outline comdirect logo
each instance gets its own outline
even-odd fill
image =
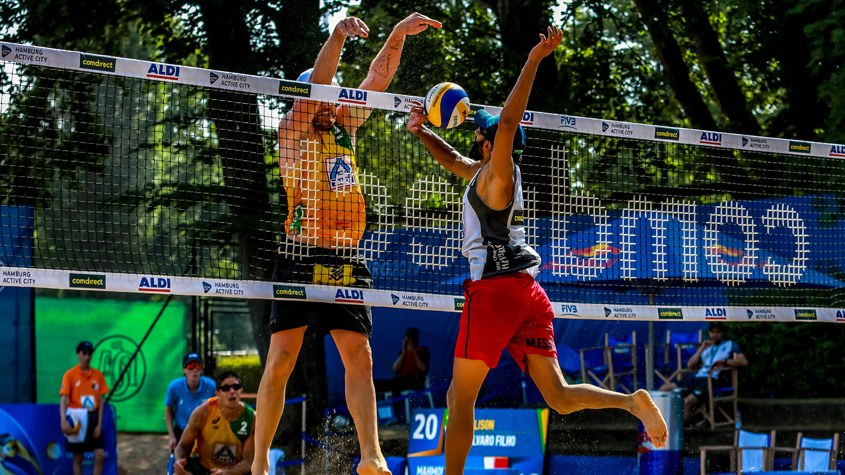
[[[92,70],[115,72],[116,59],[111,57],[98,56],[85,54],[80,54],[80,68]]]
[[[210,72],[210,84],[214,84],[219,78],[219,76],[213,72]]]
[[[578,310],[576,305],[567,305],[565,304],[561,306],[562,316],[573,317],[577,317],[578,315]]]
[[[152,63],[149,68],[146,77],[150,78],[179,81],[180,67],[176,66]]]
[[[171,292],[171,281],[169,278],[153,277],[142,277],[140,281],[138,290],[146,292],[156,292],[167,293]]]
[[[367,105],[367,92],[353,89],[341,89],[338,98],[338,102],[359,105]]]
[[[303,287],[295,286],[277,285],[273,285],[273,298],[293,299],[304,300],[307,298],[306,289]]]
[[[803,321],[817,321],[817,316],[815,309],[795,309],[794,312],[796,320]]]
[[[705,308],[705,320],[726,320],[726,308]]]
[[[658,308],[658,315],[659,319],[664,320],[683,320],[683,313],[681,308]]]
[[[132,356],[138,349],[138,345],[131,339],[122,335],[116,335],[105,338],[95,345],[95,351],[98,356],[98,362],[96,366],[104,375],[109,387],[113,390],[110,402],[119,402],[127,400],[136,395],[142,387],[146,376],[146,365],[143,351],[138,351],[136,357],[132,360]],[[122,372],[124,376],[119,387],[114,386]]]
[[[464,309],[465,303],[465,299],[461,298],[455,298],[454,301],[454,309],[458,311],[462,311]]]
[[[706,132],[702,132],[699,142],[702,144],[715,145],[722,145],[722,133]]]
[[[811,151],[811,144],[806,142],[790,141],[789,144],[789,152],[805,153],[809,154]]]
[[[105,289],[106,289],[106,275],[77,274],[71,273],[69,276],[69,286],[72,288]]]
[[[659,127],[655,127],[654,137],[657,138],[666,140],[677,141],[679,140],[679,129],[671,128]]]
[[[279,80],[279,94],[283,95],[299,97],[311,97],[312,85],[310,84],[303,84],[298,82],[285,80]]]
[[[10,48],[5,45],[2,45],[2,57],[4,58],[9,55],[12,51]]]
[[[364,304],[364,293],[362,290],[358,290],[345,288],[338,288],[336,292],[335,301],[338,302],[345,303]]]

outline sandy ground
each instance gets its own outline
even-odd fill
[[[167,466],[169,459],[168,436],[163,434],[118,433],[117,439],[118,451],[118,474],[123,475],[131,475],[154,474],[159,475],[166,474]]]

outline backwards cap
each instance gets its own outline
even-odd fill
[[[310,78],[311,75],[314,69],[313,67],[304,71],[297,77],[296,81],[301,82],[305,82],[305,83],[309,82]],[[333,77],[332,81],[332,85],[337,86],[339,86],[339,83]]]
[[[474,120],[477,125],[486,132],[485,134],[491,142],[495,142],[495,136],[498,129],[499,115],[493,116],[485,110],[481,109],[476,111],[474,115]],[[526,142],[526,135],[522,125],[518,126],[514,136],[512,153],[517,154],[522,154],[524,150]]]

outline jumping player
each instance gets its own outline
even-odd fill
[[[287,196],[288,214],[285,224],[286,238],[277,255],[273,277],[273,282],[298,282],[369,288],[373,278],[356,251],[366,225],[364,200],[360,191],[355,158],[355,132],[369,117],[370,109],[305,100],[296,101],[279,125],[280,168]],[[346,371],[345,377],[347,402],[356,426],[361,452],[361,462],[356,470],[362,475],[382,475],[390,473],[380,449],[377,436],[375,392],[372,379],[372,359],[369,341],[372,331],[371,309],[363,305],[274,300],[270,324],[272,335],[265,369],[258,392],[257,409],[263,414],[256,424],[256,454],[252,469],[254,475],[267,474],[269,449],[285,404],[285,388],[301,348],[306,329],[319,328],[330,332],[337,346]],[[415,12],[397,24],[371,65],[367,76],[358,88],[373,91],[384,91],[390,83],[398,67],[406,36],[415,35],[430,27],[441,28],[441,23]],[[301,79],[316,84],[329,84],[335,74],[346,36],[367,37],[369,29],[362,20],[351,17],[340,22],[321,50],[312,71]]]
[[[507,99],[500,116],[493,117],[484,110],[476,112],[474,119],[477,125],[476,138],[467,159],[423,125],[426,119],[422,107],[414,107],[407,126],[408,130],[418,136],[435,159],[449,171],[470,181],[463,199],[463,254],[469,259],[471,276],[464,284],[465,300],[456,347],[452,381],[447,396],[449,419],[445,443],[446,475],[461,475],[473,440],[474,405],[481,386],[490,368],[496,367],[502,349],[506,348],[523,370],[529,374],[550,406],[563,415],[584,409],[618,408],[626,410],[641,419],[656,448],[665,446],[668,428],[648,393],[643,390],[627,395],[601,389],[588,384],[568,385],[564,379],[557,360],[552,323],[553,311],[546,293],[534,279],[540,264],[540,256],[525,243],[522,221],[524,214],[519,161],[525,145],[525,133],[519,124],[525,110],[539,62],[554,51],[561,41],[562,33],[556,28],[550,28],[532,50],[515,86]]]

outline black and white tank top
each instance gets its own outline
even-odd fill
[[[514,194],[508,206],[500,210],[491,209],[480,197],[477,192],[478,173],[474,176],[466,190],[463,200],[463,222],[464,236],[462,252],[469,260],[471,277],[473,281],[497,275],[526,270],[533,274],[542,261],[537,252],[525,243],[523,196],[521,182],[521,173],[518,166],[514,165]]]

